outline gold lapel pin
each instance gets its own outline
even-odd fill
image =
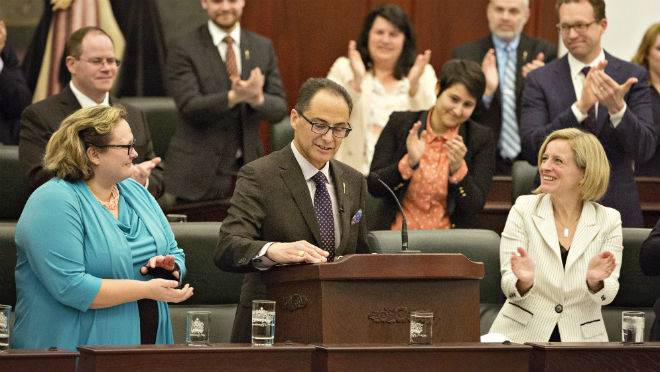
[[[346,194],[346,187],[345,182],[342,182],[343,188],[343,193]]]
[[[523,52],[522,58],[523,62],[526,62],[527,60],[528,53],[526,50],[524,51]]]
[[[249,50],[245,50],[244,54],[245,56],[245,60],[249,60],[250,58],[250,52]]]

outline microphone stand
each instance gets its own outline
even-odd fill
[[[405,214],[401,205],[395,193],[379,176],[374,173],[373,176],[382,184],[392,197],[396,204],[402,216],[401,240],[402,242],[401,251],[398,253],[422,253],[418,250],[408,250],[408,237],[407,220]]]

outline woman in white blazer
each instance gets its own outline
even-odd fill
[[[552,132],[546,139],[539,152],[538,161],[541,184],[534,194],[518,197],[510,212],[501,238],[500,255],[502,280],[501,287],[507,299],[490,329],[490,333],[500,333],[515,342],[583,341],[608,342],[600,306],[610,304],[619,290],[618,281],[622,251],[622,232],[619,212],[596,203],[606,192],[610,173],[608,160],[601,144],[595,136],[572,127]]]

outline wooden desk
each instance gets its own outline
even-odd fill
[[[529,359],[532,348],[528,346],[512,344],[510,345],[471,343],[445,343],[440,345],[418,346],[403,345],[399,346],[387,345],[372,345],[368,346],[360,345],[319,345],[314,355],[313,371],[320,372],[361,371],[359,372],[442,371],[482,372],[487,371],[528,372]]]
[[[150,345],[119,347],[91,346],[79,347],[80,359],[78,372],[115,372],[120,371],[143,372],[152,372],[160,370],[178,372],[256,371],[311,372],[312,354],[315,350],[314,346],[281,344],[277,344],[272,347],[253,347],[247,344],[214,344],[207,347],[191,347],[183,345]]]
[[[651,371],[655,372],[660,371],[660,342],[638,344],[608,343],[565,343],[528,343],[533,349],[530,361],[530,372],[561,371],[599,372],[614,371]]]
[[[23,372],[48,371],[49,372],[76,372],[76,358],[80,355],[76,352],[59,350],[50,351],[46,350],[31,350],[21,349],[17,350],[9,349],[11,350],[0,351],[0,371]]]

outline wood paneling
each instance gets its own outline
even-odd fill
[[[336,58],[345,54],[349,40],[357,38],[365,16],[373,6],[389,1],[383,0],[261,0],[247,2],[241,24],[247,28],[270,38],[274,43],[290,106],[296,101],[298,87],[309,77],[325,76]],[[486,16],[487,0],[460,1],[450,0],[392,0],[407,12],[415,29],[418,51],[432,49],[432,63],[436,70],[449,58],[453,49],[460,44],[489,34]],[[524,31],[531,36],[542,37],[556,44],[557,38],[555,27],[557,19],[553,1],[536,1],[530,3],[530,18]]]

